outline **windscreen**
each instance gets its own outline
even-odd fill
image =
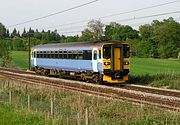
[[[103,58],[108,59],[112,58],[111,57],[111,45],[104,45],[103,50]]]
[[[123,45],[123,57],[125,58],[129,58],[130,56],[130,49],[129,45]]]

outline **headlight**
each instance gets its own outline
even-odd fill
[[[129,62],[124,62],[124,65],[129,65]]]
[[[104,62],[104,65],[110,65],[112,63],[108,62]]]

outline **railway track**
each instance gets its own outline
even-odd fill
[[[147,87],[135,85],[125,85],[121,87],[114,87],[98,85],[77,81],[67,80],[42,76],[38,76],[33,73],[26,72],[0,68],[0,76],[3,77],[10,79],[24,82],[30,84],[36,84],[54,88],[67,90],[70,91],[74,91],[92,95],[93,96],[99,96],[107,98],[117,99],[126,100],[136,103],[141,104],[147,104],[154,105],[171,110],[176,111],[180,111],[180,91],[172,90],[160,89],[151,87]]]
[[[125,85],[117,86],[115,87],[123,88],[129,90],[141,91],[142,92],[151,93],[160,95],[169,96],[180,98],[180,91],[176,90],[165,89],[152,87],[139,85],[127,84]]]

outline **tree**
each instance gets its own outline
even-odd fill
[[[49,34],[46,32],[42,32],[42,40],[47,41],[49,41]]]
[[[20,32],[18,30],[17,35],[17,37],[20,37]]]
[[[66,38],[66,42],[77,42],[79,40],[79,36],[77,35],[75,36],[67,36]]]
[[[163,20],[160,25],[153,25],[157,27],[155,28],[154,29],[153,36],[153,40],[157,43],[158,47],[158,50],[160,54],[161,59],[162,58],[171,58],[169,57],[177,58],[178,54],[180,51],[180,24],[177,22],[172,19],[174,18],[170,18],[166,20]]]
[[[6,38],[10,38],[10,35],[9,30],[6,30],[6,35],[5,36]]]
[[[34,32],[33,28],[32,30],[30,26],[28,33],[33,34]]]
[[[34,38],[39,39],[37,40],[42,40],[42,33],[41,33],[36,29],[35,33],[34,34]]]
[[[178,53],[180,50],[180,25],[178,22],[174,21],[174,19],[170,17],[171,18],[166,19],[162,21],[154,20],[151,25],[147,24],[140,26],[139,31],[142,42],[143,41],[147,43],[151,43],[152,47],[152,54],[154,57],[169,58],[177,58],[178,54]],[[144,46],[148,45],[149,44],[144,44]]]
[[[180,60],[180,51],[178,54],[178,60]]]
[[[115,22],[111,22],[110,25],[106,25],[105,30],[105,35],[107,40],[118,40],[119,38],[119,33],[118,33],[120,28],[120,24],[119,24]]]
[[[53,40],[55,41],[59,41],[60,40],[60,36],[57,31],[57,29],[55,29],[53,33],[53,38],[54,36]]]
[[[33,29],[32,30],[30,26],[28,33],[27,31],[27,36],[34,37],[34,33],[35,33]]]
[[[138,36],[138,32],[131,27],[127,25],[121,25],[115,22],[111,22],[110,25],[106,25],[105,30],[105,35],[107,40],[112,40],[127,41],[129,39],[136,39],[140,36]]]
[[[4,39],[6,36],[6,30],[5,26],[1,23],[0,24],[0,39]]]
[[[17,38],[18,34],[18,30],[17,32],[16,28],[14,28],[12,34],[11,33],[11,38],[12,38],[16,36]]]
[[[0,51],[1,49],[0,54],[0,66],[3,67],[10,67],[11,63],[10,53],[8,47],[9,49],[9,46],[7,42],[2,40],[0,44]]]
[[[139,28],[139,33],[141,37],[143,40],[147,40],[152,36],[153,30],[152,26],[149,24],[144,24],[146,25],[141,25]]]
[[[104,25],[100,20],[90,20],[92,21],[88,22],[87,28],[82,31],[82,37],[81,35],[80,40],[89,41],[89,40],[94,41],[101,40],[103,37],[103,33],[104,33],[103,29]]]
[[[24,29],[22,35],[22,37],[27,37],[27,34],[25,28]]]
[[[94,41],[95,40],[92,32],[87,28],[86,29],[85,28],[83,32],[82,30],[82,35],[79,39],[81,40],[79,41]]]

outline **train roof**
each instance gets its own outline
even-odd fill
[[[32,47],[35,49],[43,49],[48,48],[46,49],[51,48],[74,48],[78,47],[87,48],[96,47],[94,46],[98,47],[102,47],[103,44],[108,43],[117,42],[121,42],[119,41],[89,41],[85,42],[78,42],[64,43],[55,43],[43,44]]]

